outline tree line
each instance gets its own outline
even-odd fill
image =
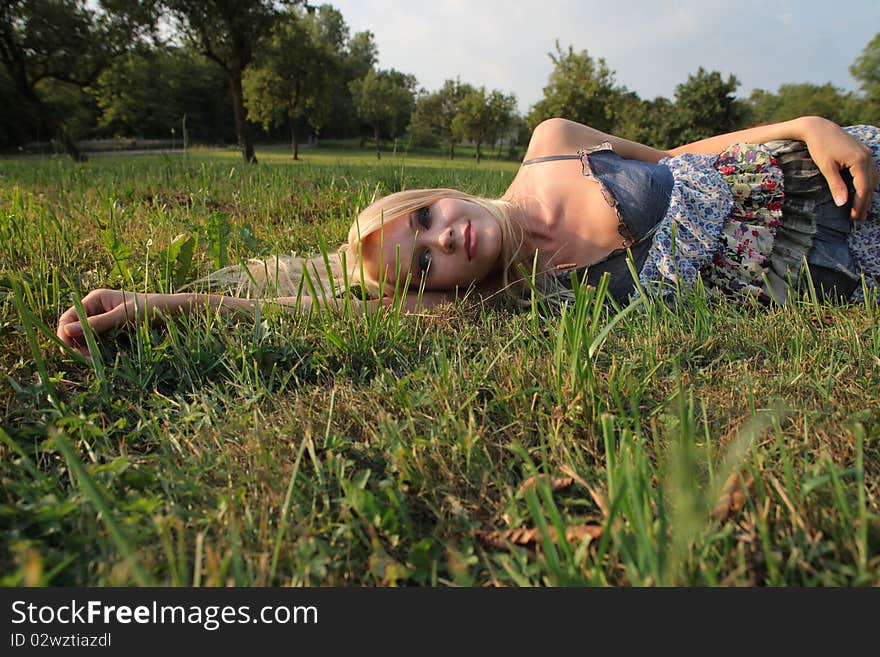
[[[7,0],[0,5],[0,105],[0,149],[12,150],[33,141],[54,140],[79,160],[78,139],[115,137],[166,138],[170,135],[195,143],[238,143],[245,161],[256,162],[253,141],[289,139],[294,159],[304,138],[357,137],[371,140],[379,158],[382,140],[405,140],[410,147],[439,148],[453,158],[460,143],[473,145],[478,162],[487,147],[496,147],[499,155],[517,159],[533,128],[543,119],[563,116],[636,141],[664,148],[754,124],[779,121],[805,114],[823,115],[842,124],[880,123],[880,32],[869,42],[849,70],[861,84],[860,93],[847,93],[829,84],[785,84],[775,91],[756,90],[747,98],[737,98],[738,78],[700,68],[676,87],[674,98],[643,99],[616,80],[604,59],[556,43],[552,71],[542,97],[524,117],[517,114],[515,96],[450,78],[436,91],[421,89],[414,75],[377,67],[378,48],[370,31],[352,34],[341,13],[330,5],[312,6],[301,0]]]

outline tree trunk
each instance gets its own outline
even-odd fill
[[[293,160],[298,160],[298,143],[296,131],[294,121],[289,117],[289,124],[291,139],[293,158]]]
[[[379,129],[375,127],[374,134],[376,153],[377,159],[381,159],[380,145],[379,138]]]
[[[87,157],[81,152],[75,142],[69,134],[63,124],[59,122],[56,127],[59,138],[66,151],[75,162],[83,162],[87,161]]]
[[[88,159],[79,149],[73,139],[67,131],[62,120],[56,119],[39,98],[33,89],[25,87],[18,89],[35,114],[41,127],[45,129],[47,134],[58,139],[69,156],[76,162],[83,162]]]
[[[449,159],[453,161],[455,154],[454,146],[455,148],[455,142],[450,140],[449,145]]]
[[[236,69],[230,72],[230,91],[232,98],[237,141],[242,151],[245,162],[253,164],[257,164],[257,159],[246,127],[242,85],[242,73],[241,69]]]
[[[477,140],[476,145],[476,160],[477,164],[479,164],[481,160],[481,142]]]

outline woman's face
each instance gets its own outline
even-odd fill
[[[495,218],[481,206],[463,199],[443,198],[406,215],[396,217],[386,222],[382,229],[372,233],[363,239],[363,258],[366,271],[380,280],[380,263],[387,283],[396,285],[397,280],[405,281],[408,274],[412,274],[411,285],[416,288],[424,282],[425,290],[450,290],[480,282],[499,268],[502,238],[500,227]],[[397,269],[398,247],[399,251],[399,279]]]

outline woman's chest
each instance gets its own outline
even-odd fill
[[[538,201],[537,206],[540,210],[533,222],[533,240],[545,268],[589,265],[602,259],[615,250],[628,245],[621,231],[621,221],[613,199],[599,181],[582,176],[580,161],[546,163],[543,170],[534,174],[532,192]]]

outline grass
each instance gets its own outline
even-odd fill
[[[167,291],[222,264],[261,253],[312,250],[341,241],[357,208],[376,194],[414,187],[449,186],[492,196],[504,191],[516,165],[382,155],[303,149],[301,163],[292,163],[285,152],[260,152],[260,167],[245,167],[229,152],[195,150],[186,155],[98,157],[80,166],[63,159],[0,160],[0,482],[0,581],[6,585],[632,585],[880,585],[880,308],[872,294],[864,305],[826,306],[806,295],[788,308],[760,308],[693,293],[673,307],[653,300],[619,313],[602,302],[603,290],[584,289],[562,313],[448,306],[416,317],[390,312],[365,318],[292,315],[266,309],[256,322],[202,312],[165,327],[141,328],[102,341],[89,360],[62,353],[52,337],[57,316],[95,286]]]

